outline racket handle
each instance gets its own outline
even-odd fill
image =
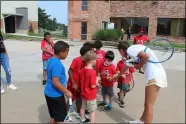
[[[72,98],[69,98],[69,104],[71,107],[72,103]]]

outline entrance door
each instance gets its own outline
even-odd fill
[[[81,39],[81,22],[72,22],[72,37],[74,41],[80,41]]]
[[[6,17],[5,20],[5,29],[6,33],[15,33],[15,17],[13,16],[8,16],[10,17]]]

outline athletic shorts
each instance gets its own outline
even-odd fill
[[[118,87],[121,91],[122,90],[126,92],[130,91],[130,84],[128,84],[118,83]]]
[[[161,88],[166,88],[167,86],[167,78],[165,77],[161,77],[159,78],[155,78],[148,81],[146,85],[147,86],[154,85],[152,84],[156,85]]]
[[[114,96],[113,87],[102,86],[102,95],[104,96],[108,95],[109,96]]]
[[[47,68],[48,60],[43,60],[43,70],[47,70]]]
[[[82,107],[83,109],[88,111],[90,113],[95,112],[97,108],[96,98],[95,100],[86,100],[82,98]]]
[[[57,122],[63,122],[67,114],[66,102],[64,96],[56,97],[49,97],[45,95],[46,100],[49,112],[51,118],[55,118],[53,119]]]

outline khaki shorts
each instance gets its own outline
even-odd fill
[[[96,99],[94,100],[84,100],[82,97],[82,108],[86,110],[88,110],[89,113],[91,113],[95,111],[96,111],[97,107]]]
[[[161,88],[166,88],[167,86],[167,78],[165,77],[161,77],[163,78],[156,78],[149,80],[147,84],[145,85],[147,86],[154,85],[152,84],[156,85]]]

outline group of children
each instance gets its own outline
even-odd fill
[[[84,43],[80,50],[80,56],[74,58],[72,62],[68,71],[69,76],[68,81],[65,73],[65,69],[64,65],[60,61],[60,59],[64,60],[67,56],[69,51],[69,45],[63,41],[59,41],[52,45],[54,56],[47,60],[47,69],[46,73],[47,77],[47,81],[44,92],[49,111],[51,118],[50,123],[59,122],[63,122],[65,118],[67,113],[67,109],[69,108],[68,102],[66,101],[64,96],[71,97],[73,101],[75,100],[77,111],[81,116],[82,122],[88,122],[95,123],[95,112],[97,107],[104,107],[105,110],[112,110],[112,99],[114,95],[113,86],[114,88],[114,82],[118,81],[118,88],[121,90],[118,93],[120,103],[120,107],[124,107],[124,97],[126,93],[130,90],[130,85],[132,73],[133,73],[135,68],[131,67],[123,74],[116,80],[117,75],[118,75],[125,65],[124,62],[127,59],[125,54],[120,53],[122,59],[118,63],[116,67],[112,63],[115,57],[114,52],[110,51],[105,52],[102,48],[102,43],[99,39],[93,43],[89,42]],[[101,89],[103,100],[100,104],[97,105],[96,100],[97,92],[98,88],[97,87],[99,83],[101,85]],[[90,114],[90,119],[86,118],[85,114]],[[109,102],[107,105],[106,97],[109,96]]]

